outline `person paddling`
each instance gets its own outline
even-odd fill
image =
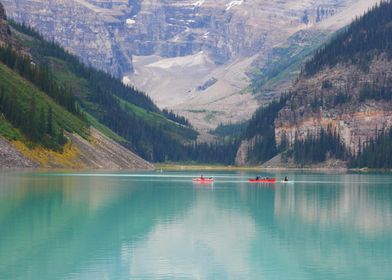
[[[287,182],[289,181],[287,176],[285,176],[284,181]]]

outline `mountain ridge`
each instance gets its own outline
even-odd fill
[[[168,107],[192,120],[193,125],[203,131],[216,127],[220,123],[248,119],[261,103],[266,103],[290,86],[291,81],[299,67],[298,61],[311,52],[315,45],[321,43],[334,31],[344,26],[352,18],[361,14],[376,1],[330,0],[304,1],[230,1],[226,0],[212,1],[148,1],[104,1],[82,0],[65,2],[57,0],[47,4],[42,1],[28,2],[24,0],[3,0],[13,17],[20,22],[24,22],[35,27],[47,36],[55,39],[62,45],[82,56],[85,60],[122,78],[148,93],[161,109]],[[277,58],[289,61],[280,70],[281,75],[265,76],[263,72],[271,72],[270,66],[275,62],[269,58],[278,50],[283,50]],[[248,87],[252,82],[254,70],[262,72],[261,77],[274,80],[258,89],[256,96]],[[167,68],[161,66],[168,58],[175,62],[182,60],[194,61],[201,53],[204,61],[198,65],[184,65],[180,67]],[[321,35],[316,43],[300,34],[301,30],[306,32],[312,30]],[[289,38],[295,35],[300,39],[296,41],[296,49],[285,49],[284,44],[288,43],[293,44]],[[291,61],[291,57],[306,48],[306,52]],[[217,80],[213,84],[200,90],[209,80]]]

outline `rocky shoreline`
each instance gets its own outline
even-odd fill
[[[25,168],[38,168],[39,166],[38,164],[32,161],[26,157],[21,153],[14,148],[8,141],[0,136],[0,169],[4,169]]]
[[[154,170],[154,165],[146,161],[111,139],[96,130],[92,128],[91,135],[89,140],[84,139],[78,135],[68,133],[69,144],[65,146],[63,153],[55,152],[38,147],[30,149],[23,144],[18,142],[12,143],[0,136],[0,169],[46,168],[53,169],[90,169],[113,170]]]

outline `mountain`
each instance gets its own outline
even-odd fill
[[[191,129],[185,127],[187,121],[169,112],[161,112],[148,97],[132,88],[125,86],[118,80],[105,73],[83,65],[75,56],[69,54],[55,43],[45,41],[40,34],[26,26],[8,22],[3,6],[0,4],[0,167],[49,167],[123,169],[151,169],[153,166],[128,149],[136,150],[141,153],[153,145],[149,139],[153,135],[143,135],[157,127],[156,132],[163,139],[167,138],[181,140]],[[133,133],[123,134],[125,127],[118,122],[113,123],[110,121],[117,118],[128,122],[124,125],[132,128]],[[124,137],[111,130],[108,126],[119,131]],[[143,147],[136,141],[143,141]]]
[[[11,21],[9,25],[5,20],[7,39],[0,47],[0,69],[3,73],[0,77],[0,109],[3,114],[0,132],[15,147],[26,156],[42,166],[54,167],[93,168],[151,168],[151,165],[135,155],[154,162],[172,161],[218,163],[231,163],[236,150],[234,141],[227,141],[201,144],[196,142],[197,134],[186,119],[170,111],[158,109],[149,97],[131,86],[124,85],[121,81],[106,73],[84,64],[75,56],[66,51],[56,43],[47,41],[31,27]],[[5,155],[9,146],[4,145],[3,150]],[[4,165],[8,165],[7,155]]]
[[[228,0],[152,0],[148,1],[136,0],[55,0],[49,1],[3,0],[11,17],[34,27],[47,38],[52,39],[79,56],[85,62],[106,71],[143,90],[162,108],[169,108],[189,118],[194,126],[204,131],[226,122],[248,119],[261,103],[268,102],[280,92],[288,88],[300,69],[300,62],[333,33],[347,24],[356,16],[361,15],[378,0],[308,0],[304,1]]]
[[[248,129],[256,132],[247,136],[248,141],[243,142],[242,153],[251,152],[245,157],[252,160],[252,151],[261,151],[262,147],[270,145],[275,147],[275,153],[269,154],[265,151],[261,153],[267,156],[263,159],[259,157],[255,161],[264,162],[281,152],[280,157],[287,165],[293,158],[296,164],[303,165],[318,163],[330,160],[342,166],[346,164],[353,167],[391,168],[392,164],[390,160],[392,141],[390,130],[392,126],[392,97],[391,93],[392,79],[391,65],[392,51],[392,1],[384,1],[341,31],[328,43],[317,50],[312,58],[305,63],[297,80],[283,102],[273,104],[260,110],[260,114],[254,116],[254,122]],[[266,129],[267,123],[262,113],[269,110],[273,113],[273,129]],[[270,131],[269,138],[260,131],[264,129]],[[276,164],[276,160],[267,164]]]

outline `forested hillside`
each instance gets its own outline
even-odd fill
[[[314,75],[326,67],[331,68],[338,64],[348,63],[353,63],[366,70],[375,56],[382,54],[387,54],[390,59],[392,55],[392,6],[389,0],[380,3],[363,16],[357,19],[348,27],[341,32],[330,42],[316,51],[313,57],[304,65],[302,74],[306,76]]]
[[[304,64],[299,78],[291,89],[287,99],[279,108],[275,102],[262,109],[256,114],[247,131],[247,139],[251,140],[248,156],[248,163],[263,163],[281,153],[282,166],[289,162],[298,166],[304,166],[327,161],[331,159],[340,161],[351,167],[390,168],[392,155],[390,151],[390,128],[392,124],[392,73],[391,69],[392,47],[392,1],[383,1],[339,33],[328,43],[316,51],[311,59]],[[269,112],[264,118],[262,112]]]
[[[10,77],[4,76],[3,86],[0,92],[1,109],[8,125],[4,125],[2,135],[8,135],[10,139],[22,139],[33,144],[37,144],[60,152],[67,139],[64,132],[74,132],[88,139],[89,133],[87,128],[91,125],[146,159],[156,162],[170,161],[181,162],[233,163],[237,145],[234,140],[228,140],[223,143],[218,142],[207,144],[195,143],[197,134],[186,119],[170,111],[158,109],[148,96],[132,87],[127,86],[110,75],[83,64],[74,56],[55,43],[45,41],[41,35],[29,27],[11,21],[13,37],[18,47],[4,44],[0,51],[0,58],[5,70],[10,72]],[[19,90],[26,95],[18,99],[10,98],[10,93],[16,91],[7,83],[15,78],[26,81],[13,83],[18,87],[23,83],[30,85],[29,90]],[[50,107],[39,98],[35,98],[31,91],[42,91],[42,98],[56,104],[56,108]]]
[[[174,160],[182,156],[181,151],[184,145],[196,139],[197,134],[190,126],[187,120],[167,111],[160,111],[148,96],[132,87],[126,86],[119,80],[102,71],[86,66],[75,56],[67,52],[56,43],[45,41],[41,35],[29,27],[11,22],[13,28],[21,34],[22,44],[28,47],[36,63],[43,66],[51,73],[51,77],[65,89],[71,92],[77,99],[83,111],[92,116],[125,139],[124,145],[150,161]]]

